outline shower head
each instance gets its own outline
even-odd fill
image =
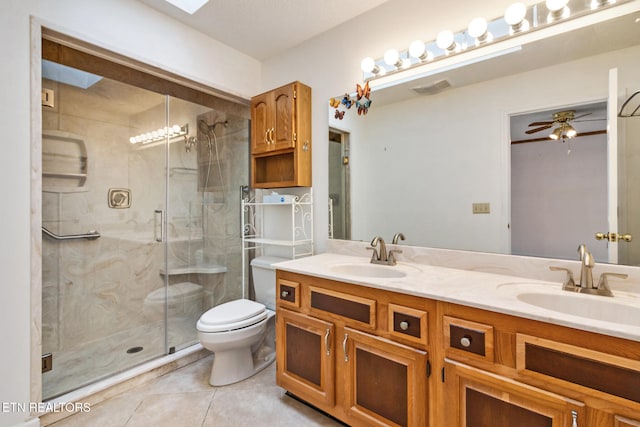
[[[208,125],[206,121],[202,119],[201,119],[199,120],[198,121],[198,127],[200,131],[201,132],[207,134],[213,131],[217,125],[221,124],[225,127],[229,126],[228,125],[228,121],[227,120],[215,122],[211,125]]]

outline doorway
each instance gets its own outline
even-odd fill
[[[350,171],[349,166],[350,160],[349,133],[344,131],[330,128],[329,133],[329,198],[328,202],[329,210],[329,238],[336,239],[351,240],[350,212],[350,186],[349,179]]]

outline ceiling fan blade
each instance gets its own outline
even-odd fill
[[[546,121],[542,122],[533,122],[528,125],[529,126],[539,126],[550,125],[554,123],[553,121]]]
[[[552,124],[549,124],[538,128],[532,129],[529,130],[524,133],[529,134],[530,134],[538,132],[543,130],[548,129],[552,127]]]
[[[575,120],[573,121],[576,122],[580,122],[597,121],[604,121],[608,119],[604,118],[595,118],[593,119]]]
[[[588,115],[590,115],[593,113],[589,112],[587,113],[586,113],[573,117],[574,118],[569,121],[573,121],[579,118],[584,117]]]

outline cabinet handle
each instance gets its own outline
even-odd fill
[[[330,343],[329,339],[330,335],[330,330],[328,327],[325,332],[324,339],[325,346],[326,350],[326,355],[329,356],[330,356]]]
[[[268,132],[269,138],[269,142],[270,144],[274,144],[273,134],[275,129],[274,128],[270,128]]]
[[[265,134],[264,138],[265,144],[269,145],[267,144],[271,143],[269,141],[269,137],[268,135],[270,130],[268,128],[266,131],[265,129]]]
[[[573,410],[571,411],[572,421],[572,427],[578,427],[578,423],[577,421],[578,415],[577,411]]]
[[[406,321],[401,321],[399,327],[400,325],[400,330],[401,328],[404,332],[405,331],[409,329],[409,323]]]
[[[472,340],[470,336],[466,335],[460,339],[460,344],[464,347],[469,347],[471,344]]]
[[[348,354],[347,352],[347,348],[348,334],[346,334],[345,333],[343,342],[342,344],[344,356],[344,360],[345,362],[349,362]]]
[[[285,290],[282,290],[281,292],[281,296],[282,298],[286,298],[289,294],[289,292]]]

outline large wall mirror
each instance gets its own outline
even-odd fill
[[[328,109],[331,138],[330,180],[343,179],[345,172],[336,162],[349,167],[347,195],[330,188],[332,218],[340,214],[340,238],[368,241],[378,234],[388,240],[398,231],[407,237],[402,244],[497,253],[577,259],[577,244],[586,243],[598,261],[640,266],[640,117],[618,118],[614,115],[626,98],[640,88],[640,11],[527,44],[512,53],[371,91],[372,104],[367,115],[360,116],[352,108],[339,120],[333,107]],[[554,126],[529,134],[524,133],[542,126],[529,125],[550,120],[556,112],[573,111],[578,138],[551,140],[548,136]],[[631,242],[612,242],[594,239],[597,232],[635,235]],[[348,157],[334,144],[349,140]],[[346,200],[349,206],[335,206]],[[608,228],[617,221],[616,229]],[[528,139],[540,139],[511,144]]]

